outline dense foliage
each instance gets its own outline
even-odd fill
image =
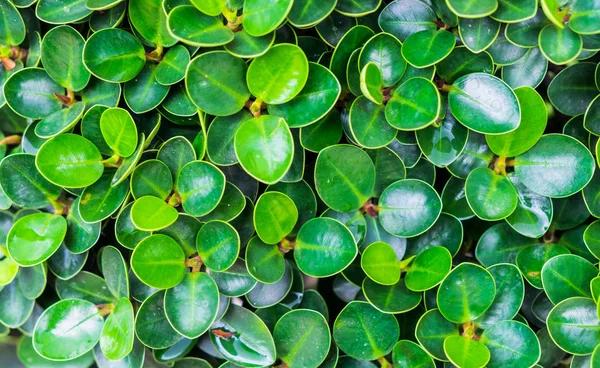
[[[600,219],[600,140],[600,4],[599,0],[253,0],[0,0],[0,273],[0,367],[154,367],[391,367],[600,367]]]

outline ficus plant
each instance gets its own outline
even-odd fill
[[[600,367],[600,170],[600,2],[593,0],[0,0],[0,366],[98,368],[187,367],[373,368]]]

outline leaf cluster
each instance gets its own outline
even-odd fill
[[[593,0],[0,0],[0,351],[2,366],[131,368],[152,367],[420,367],[453,366],[461,368],[502,367],[600,367],[600,171],[600,2]]]

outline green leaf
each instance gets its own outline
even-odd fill
[[[375,183],[375,168],[370,158],[364,151],[349,145],[336,145],[324,149],[320,152],[315,165],[315,182],[318,195],[330,208],[341,212],[345,212],[360,208],[368,199],[373,191]]]
[[[414,292],[408,289],[405,284],[405,279],[400,279],[396,284],[387,286],[377,283],[369,278],[364,278],[362,285],[362,290],[367,301],[377,309],[384,313],[404,313],[414,309],[420,304],[422,297],[421,293]]]
[[[200,218],[204,221],[220,220],[227,222],[232,220],[238,217],[246,207],[246,198],[240,190],[234,185],[228,182],[225,184],[225,191],[221,200],[215,209],[207,215]]]
[[[135,201],[131,209],[131,220],[133,224],[138,230],[147,231],[156,231],[167,227],[177,220],[178,216],[177,210],[160,199],[152,196],[143,196]]]
[[[541,83],[545,76],[548,68],[548,61],[541,52],[539,48],[535,47],[530,49],[526,54],[513,64],[502,67],[501,74],[503,80],[512,88],[527,86],[535,88]],[[527,110],[523,110],[523,114],[525,114]]]
[[[243,28],[242,30],[234,33],[234,39],[224,46],[225,50],[231,54],[239,58],[255,58],[264,55],[272,46],[275,40],[276,32],[272,32],[260,37],[256,37],[249,35]]]
[[[379,201],[379,218],[382,226],[390,233],[396,236],[403,237],[414,237],[428,230],[436,221],[440,215],[442,207],[441,199],[432,187],[423,181],[414,179],[404,179],[396,182],[387,187],[382,194]]]
[[[430,80],[420,77],[416,77],[410,79],[403,83],[391,93],[391,98],[386,105],[385,114],[387,120],[394,128],[402,130],[416,130],[424,128],[433,123],[440,117],[441,109],[441,97],[436,87]]]
[[[349,122],[351,133],[356,143],[363,147],[374,149],[382,147],[392,142],[397,134],[397,130],[388,123],[385,116],[385,106],[381,104],[377,104],[371,101],[366,96],[360,96],[354,100],[350,108]],[[379,89],[377,92],[383,98]]]
[[[120,299],[107,319],[102,329],[100,337],[100,347],[104,355],[111,360],[119,360],[124,358],[132,351],[134,342],[134,311],[131,302],[125,297]]]
[[[88,83],[91,76],[90,72],[85,68],[82,58],[85,40],[76,30],[69,26],[61,26],[51,29],[44,37],[41,47],[41,60],[49,76],[60,85],[73,91],[81,91]]]
[[[451,53],[443,60],[436,65],[437,73],[449,83],[453,83],[455,80],[464,75],[477,72],[489,73],[491,74],[493,70],[493,61],[490,55],[486,52],[476,54],[472,52],[467,48],[463,46],[460,46],[453,49]]]
[[[575,32],[581,34],[597,34],[600,30],[598,26],[598,22],[600,19],[600,12],[595,1],[589,0],[579,1],[573,4],[571,11],[571,15],[569,19],[569,27]]]
[[[169,91],[169,87],[158,83],[156,79],[158,68],[156,64],[147,63],[134,79],[125,83],[123,89],[124,98],[127,105],[134,113],[141,114],[149,111],[155,108],[166,98]]]
[[[134,78],[143,68],[145,64],[145,54],[143,46],[132,34],[120,29],[105,29],[92,34],[86,42],[83,52],[83,61],[85,66],[92,74],[100,79],[115,83],[128,81]]]
[[[364,96],[374,103],[380,105],[383,103],[383,95],[381,91],[383,86],[383,81],[381,72],[375,63],[370,62],[362,68],[360,76],[360,89]]]
[[[283,193],[275,192],[266,192],[259,197],[254,209],[254,222],[257,234],[264,243],[269,244],[274,244],[278,243],[288,235],[289,235],[294,228],[298,219],[298,210],[292,199]]]
[[[331,111],[339,97],[341,92],[341,87],[335,76],[327,68],[315,63],[309,62],[308,67],[308,78],[303,88],[292,100],[282,104],[268,105],[268,113],[279,116],[283,118],[291,128],[295,128],[307,126],[317,122],[324,117]]]
[[[192,0],[191,3],[199,10],[208,15],[212,16],[216,16],[220,15],[222,11],[228,7],[228,2],[224,0],[206,0],[208,1],[200,0]]]
[[[155,349],[164,349],[173,346],[183,338],[180,334],[176,332],[170,324],[165,314],[165,308],[164,303],[165,295],[165,291],[150,291],[152,294],[145,299],[137,312],[135,323],[135,329],[136,335],[140,342],[146,346]]]
[[[514,90],[522,110],[520,123],[517,129],[509,133],[498,135],[487,135],[486,140],[491,150],[496,154],[500,156],[511,157],[517,156],[527,151],[534,146],[537,141],[541,138],[546,126],[548,117],[546,107],[543,99],[533,88],[527,87],[521,87]]]
[[[49,368],[54,367],[63,367],[78,368],[88,366],[94,363],[94,357],[91,351],[77,358],[71,360],[67,362],[63,361],[54,361],[43,357],[33,348],[33,337],[25,336],[19,340],[17,347],[17,353],[20,361],[30,367],[45,367]]]
[[[491,358],[486,365],[491,368],[496,367],[519,366],[533,366],[539,359],[541,355],[540,343],[534,332],[526,325],[520,322],[507,320],[495,324],[483,332],[480,340],[489,350],[491,354]]]
[[[446,183],[442,192],[441,197],[443,205],[443,210],[447,212],[447,213],[456,217],[460,220],[465,220],[473,217],[474,214],[466,200],[465,187],[465,180],[460,179],[452,176]]]
[[[12,259],[18,264],[25,267],[33,266],[46,260],[57,251],[65,236],[67,229],[67,222],[62,216],[54,215],[47,213],[35,213],[26,216],[16,221],[8,234],[6,242],[8,251]]]
[[[516,189],[519,200],[515,211],[505,219],[510,226],[518,232],[523,235],[534,238],[542,237],[550,227],[554,215],[554,211],[552,202],[549,197],[542,196],[533,192],[523,185],[512,172],[508,177]]]
[[[41,20],[47,23],[54,24],[60,24],[74,22],[78,21],[86,17],[93,12],[87,8],[84,1],[74,0],[67,0],[63,1],[57,0],[42,0],[37,3],[36,10],[36,16]]]
[[[168,50],[161,61],[156,68],[155,78],[157,82],[163,85],[172,85],[183,80],[186,74],[186,69],[183,67],[188,65],[190,61],[190,52],[182,45],[176,45]]]
[[[235,305],[230,305],[229,309],[222,318],[211,326],[209,335],[211,340],[218,352],[222,354],[225,358],[234,363],[246,367],[261,367],[270,365],[274,363],[276,358],[276,348],[272,337],[266,325],[252,312],[242,307]]]
[[[129,298],[129,289],[128,268],[120,251],[116,248],[112,246],[107,246],[102,249],[101,256],[101,262],[102,270],[107,282],[107,286],[116,298]]]
[[[330,348],[331,337],[326,319],[318,312],[305,309],[299,309],[288,312],[280,318],[275,326],[273,334],[277,355],[283,362],[289,366],[319,366],[325,359]],[[302,326],[301,330],[298,326]]]
[[[511,264],[498,264],[488,268],[488,270],[493,277],[497,288],[494,300],[490,307],[475,323],[483,328],[489,328],[496,325],[501,321],[513,319],[519,311],[524,301],[525,289],[524,283],[518,268]]]
[[[472,73],[464,76],[456,80],[451,87],[448,97],[450,109],[455,118],[464,125],[477,132],[487,134],[500,134],[510,132],[518,128],[521,116],[521,110],[517,99],[513,91],[502,81],[494,76],[482,73]]]
[[[596,67],[594,63],[582,62],[566,68],[556,75],[548,86],[548,98],[554,107],[560,112],[566,115],[573,116],[584,113],[592,100],[598,95],[598,89],[595,83],[595,73]]]
[[[209,268],[216,271],[225,271],[233,265],[238,256],[240,248],[240,239],[238,234],[234,227],[227,223],[219,220],[216,220],[205,223],[197,234],[196,245],[198,251],[198,255],[202,258],[202,262]]]
[[[131,267],[137,277],[143,282],[149,286],[159,289],[167,289],[176,286],[183,280],[186,273],[185,258],[183,251],[177,243],[171,238],[166,235],[156,234],[148,237],[141,241],[135,249],[131,257]]]
[[[439,246],[434,246],[419,253],[409,267],[405,277],[407,288],[413,291],[425,291],[433,288],[441,282],[451,270],[452,264],[452,256],[446,248]]]
[[[553,304],[557,304],[566,299],[574,297],[591,297],[590,289],[589,285],[591,281],[598,273],[596,268],[588,261],[577,255],[565,254],[558,255],[548,260],[544,265],[541,271],[541,279],[544,290]]]
[[[515,63],[521,59],[527,52],[527,48],[523,48],[513,44],[505,37],[504,32],[498,36],[494,42],[487,50],[493,58],[495,64],[502,66],[511,65]]]
[[[249,242],[246,248],[245,258],[249,273],[257,280],[263,283],[269,284],[277,282],[283,277],[285,270],[285,261],[282,253],[276,244],[267,244],[263,242],[257,237],[253,237]]]
[[[234,33],[228,28],[216,17],[212,17],[205,14],[196,9],[196,7],[189,5],[182,5],[176,7],[169,13],[167,22],[169,33],[182,42],[189,45],[199,47],[209,47],[220,46],[228,43],[234,39]]]
[[[177,192],[181,198],[183,207],[186,213],[195,216],[202,216],[207,214],[216,208],[223,195],[225,188],[225,175],[215,166],[209,163],[201,161],[193,161],[185,165],[180,171],[177,182]]]
[[[473,18],[468,18],[460,17],[458,28],[460,38],[466,47],[473,52],[477,53],[487,49],[495,41],[499,34],[501,26],[499,22],[489,17]],[[537,43],[537,37],[536,39],[535,46]]]
[[[361,260],[361,267],[369,278],[378,283],[384,285],[394,285],[399,281],[401,273],[401,269],[399,264],[399,260],[394,250],[389,244],[382,242],[373,242],[363,250]]]
[[[449,336],[444,341],[444,350],[451,363],[459,367],[470,368],[481,368],[487,365],[490,359],[490,351],[482,342],[462,336]]]
[[[400,330],[397,322],[393,315],[382,313],[367,303],[363,302],[353,301],[346,305],[337,317],[333,327],[333,337],[338,347],[345,353],[354,358],[362,360],[373,360],[382,357],[392,351],[394,345],[398,339]]]
[[[471,263],[462,263],[451,271],[441,284],[437,294],[437,301],[440,312],[448,321],[455,323],[463,323],[472,321],[481,316],[492,305],[496,292],[496,286],[492,275],[482,267]],[[467,285],[477,285],[476,289]]]
[[[289,44],[282,44],[271,47],[267,53],[257,58],[253,61],[248,69],[247,76],[247,82],[250,92],[258,99],[268,104],[272,104],[276,105],[288,102],[300,93],[307,82],[309,73],[309,65],[305,54],[298,46]],[[278,68],[283,62],[289,67],[285,69]]]
[[[288,20],[291,25],[298,28],[310,27],[318,24],[326,18],[334,9],[337,3],[337,0],[295,0],[288,15]]]
[[[134,249],[139,242],[151,234],[151,232],[147,231],[138,230],[132,221],[131,216],[131,210],[133,203],[133,201],[122,208],[118,215],[115,224],[115,235],[118,242],[125,247],[129,249]]]
[[[543,27],[549,22],[542,9],[538,9],[533,17],[516,23],[511,23],[506,26],[505,36],[508,40],[516,45],[523,47],[534,47],[538,45],[539,38],[539,34]]]
[[[429,4],[416,0],[393,2],[387,5],[380,14],[378,20],[378,24],[384,32],[389,32],[403,42],[412,34],[425,30],[433,30],[438,29],[434,22],[437,20],[437,16]]]
[[[332,109],[327,115],[309,126],[303,127],[300,130],[300,138],[302,146],[307,150],[313,152],[318,152],[327,147],[337,144],[340,140],[343,133],[341,124],[340,123],[340,114],[336,109]]]
[[[84,271],[83,270],[67,280],[57,280],[56,285],[56,294],[62,299],[83,299],[95,304],[111,303],[117,301],[111,293],[105,280],[95,274]]]
[[[246,74],[248,67],[242,60],[222,51],[215,51],[202,54],[192,60],[187,69],[185,80],[186,89],[191,99],[198,108],[212,115],[221,116],[231,115],[241,110],[250,96],[250,92],[246,84]]]
[[[183,281],[173,288],[167,290],[165,294],[164,304],[167,318],[175,330],[184,336],[191,339],[195,338],[203,334],[215,320],[219,307],[219,293],[217,286],[213,280],[208,274],[201,272],[186,273]]]
[[[138,165],[133,172],[131,179],[131,192],[134,198],[140,198],[144,196],[149,195],[165,200],[171,193],[173,189],[173,181],[171,173],[167,165],[158,160],[148,160]]]
[[[399,340],[393,348],[392,357],[394,367],[401,368],[421,367],[426,368],[431,368],[436,367],[431,356],[427,354],[425,350],[419,345],[409,340]]]
[[[48,359],[62,361],[74,359],[88,352],[96,345],[100,338],[104,322],[95,305],[88,301],[76,299],[65,299],[54,304],[44,311],[37,321],[33,336],[33,344],[36,351],[42,356]]]
[[[192,145],[185,137],[179,136],[175,136],[164,143],[160,148],[156,157],[159,160],[166,164],[169,168],[172,174],[175,184],[177,184],[178,176],[181,170],[186,164],[195,160],[196,154]]]
[[[600,341],[600,323],[596,311],[596,304],[592,299],[580,297],[572,297],[564,300],[557,304],[550,312],[547,319],[547,323],[549,335],[558,347],[565,351],[573,354],[582,355],[591,354]]]
[[[26,28],[22,17],[11,1],[3,0],[0,3],[0,13],[2,13],[5,26],[0,31],[0,44],[10,46],[15,46],[20,44],[25,40],[26,34]]]
[[[418,68],[424,68],[436,64],[448,56],[454,47],[456,41],[455,37],[452,33],[445,30],[426,30],[411,34],[404,42],[402,49],[402,55],[408,63]]]
[[[23,208],[40,208],[45,207],[57,200],[61,193],[61,189],[46,180],[39,172],[35,166],[35,156],[28,154],[13,154],[1,160],[0,169],[0,183],[5,194],[13,203]]]
[[[299,269],[304,273],[313,277],[325,277],[333,275],[340,272],[350,265],[356,256],[358,251],[353,235],[343,224],[336,220],[328,218],[315,218],[307,222],[301,227],[296,239],[296,244],[294,250],[294,258]]]
[[[386,33],[380,33],[370,38],[360,51],[358,62],[361,70],[369,63],[374,63],[381,72],[383,80],[384,87],[389,87],[399,82],[406,69],[406,62],[402,56],[402,43],[395,37]]]
[[[265,115],[260,117],[251,119],[244,122],[238,129],[235,135],[234,142],[235,152],[242,166],[246,172],[259,181],[269,184],[275,183],[282,179],[292,164],[294,144],[291,133],[284,119],[269,115]]]
[[[117,154],[122,157],[127,157],[133,154],[137,146],[138,141],[137,128],[132,117],[127,110],[120,108],[109,108],[102,113],[100,121],[100,128],[103,137],[108,146]]]
[[[130,23],[141,36],[146,40],[155,45],[169,47],[175,45],[177,39],[170,34],[167,28],[167,16],[163,9],[161,0],[132,0],[128,2],[128,13]]]
[[[18,285],[18,280],[13,280],[11,283],[3,287],[0,291],[0,321],[2,325],[11,328],[16,328],[25,324],[30,315],[31,315],[35,305],[35,300],[29,300]]]
[[[344,89],[346,89],[347,81],[346,73],[349,61],[353,52],[363,46],[375,33],[367,27],[361,25],[357,25],[348,30],[339,41],[331,58],[329,68],[334,74]],[[336,27],[335,24],[332,26]]]
[[[549,24],[543,28],[539,35],[539,46],[541,51],[548,60],[552,63],[558,65],[566,64],[573,60],[578,56],[582,49],[582,40],[580,35],[567,28],[562,28],[553,24]]]
[[[549,134],[541,137],[534,147],[523,154],[515,158],[515,171],[517,176],[522,183],[535,193],[550,197],[565,197],[577,192],[587,185],[593,176],[595,164],[591,155],[585,146],[573,138],[559,134]]]
[[[471,1],[465,0],[446,0],[448,7],[457,15],[462,18],[480,18],[489,15],[493,14],[499,7],[498,0],[487,0],[477,3],[476,7]]]
[[[467,178],[465,186],[465,192],[468,203],[475,215],[484,220],[493,221],[503,219],[512,214],[518,205],[518,195],[516,189],[507,177],[497,174],[493,171],[485,167],[481,167],[472,171]]]
[[[64,88],[51,79],[44,69],[38,68],[26,68],[19,70],[9,76],[4,85],[4,97],[9,107],[16,113],[21,116],[32,119],[41,119],[61,109],[62,105],[55,95],[64,95]]]
[[[432,247],[439,246],[445,247],[454,256],[459,250],[463,241],[463,226],[460,220],[449,214],[443,212],[432,227],[424,233],[414,238],[407,239],[407,251],[404,257],[408,257],[412,255],[418,255],[422,252]]]
[[[469,130],[457,121],[449,110],[447,105],[445,116],[438,124],[432,124],[425,128],[416,131],[417,142],[421,150],[428,160],[438,167],[446,166],[455,161],[465,148],[469,135]]]
[[[293,2],[292,0],[279,0],[275,3],[272,3],[267,0],[244,0],[244,12],[243,25],[245,30],[251,35],[257,37],[267,34],[275,30],[285,19],[292,8]]]
[[[492,16],[496,20],[507,23],[512,23],[529,19],[535,15],[538,5],[536,0],[530,0],[523,2],[516,2],[513,0],[498,0],[498,7]]]
[[[49,138],[69,130],[78,122],[84,112],[85,104],[82,102],[78,102],[67,108],[59,110],[47,116],[36,125],[34,131],[37,136],[43,138]]]

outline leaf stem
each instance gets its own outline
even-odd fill
[[[98,308],[98,312],[101,316],[105,316],[108,315],[113,312],[114,308],[115,307],[113,303],[110,303],[106,304],[99,304],[95,306]]]
[[[114,155],[102,161],[102,163],[104,166],[105,167],[119,167],[121,163],[121,158],[118,154],[114,154]]]
[[[247,106],[254,117],[260,117],[261,115],[261,111],[263,108],[263,103],[261,99],[257,98],[254,102],[248,101],[246,104],[246,108]]]
[[[279,244],[279,250],[283,253],[287,253],[292,250],[293,250],[296,244],[295,240],[290,240],[286,238],[283,238]]]
[[[494,171],[495,173],[503,176],[507,176],[506,166],[506,156],[498,156],[494,164]]]
[[[174,191],[172,195],[169,198],[168,196],[168,201],[167,203],[169,206],[176,207],[180,205],[182,201],[182,200],[181,196],[176,192],[178,191]]]
[[[20,135],[10,135],[12,136],[8,136],[0,140],[0,146],[11,145],[17,145],[21,144],[22,140],[22,136]]]

